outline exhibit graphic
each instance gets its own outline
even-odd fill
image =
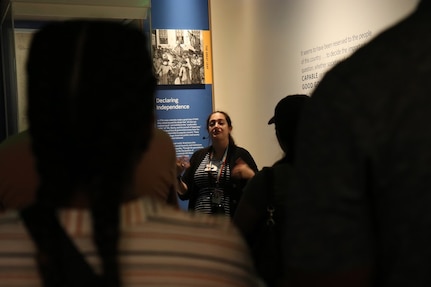
[[[157,29],[152,31],[152,47],[154,71],[159,85],[201,85],[211,83],[211,74],[205,71],[210,65],[209,61],[209,57],[205,55],[205,52],[209,53],[209,37],[203,37],[210,31],[194,30],[190,30]]]
[[[213,89],[211,35],[209,24],[209,1],[195,0],[158,0],[152,2],[151,32],[151,47],[153,55],[154,71],[158,81],[155,103],[156,121],[156,126],[169,134],[173,141],[178,158],[189,158],[196,150],[209,145],[208,133],[206,127],[206,119],[212,111],[213,105]],[[189,201],[178,201],[181,208],[187,210]]]

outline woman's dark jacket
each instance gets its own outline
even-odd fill
[[[200,164],[212,147],[210,146],[195,151],[190,159],[190,167],[187,169],[182,178],[183,182],[187,184],[188,190],[183,195],[179,194],[179,198],[182,200],[189,200],[188,210],[194,210],[197,199],[199,195],[199,190],[194,181],[194,175]],[[233,145],[229,145],[227,156],[227,162],[231,171],[236,164],[235,162],[240,158],[256,173],[258,169],[256,164],[250,153],[246,149]],[[230,193],[230,202],[231,218],[235,212],[237,205],[242,194],[243,189],[248,180],[246,179],[235,179],[231,177],[230,182],[227,186],[224,186],[224,192]]]

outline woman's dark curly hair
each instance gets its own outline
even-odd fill
[[[131,179],[133,169],[139,156],[146,148],[149,142],[153,125],[155,80],[153,73],[148,43],[142,31],[115,22],[75,20],[48,24],[35,34],[31,44],[27,66],[28,96],[28,111],[29,129],[41,183],[37,195],[37,203],[44,210],[53,214],[58,207],[68,202],[72,195],[78,191],[88,196],[93,219],[94,240],[103,263],[103,273],[101,277],[104,286],[121,286],[117,258],[117,244],[119,237],[119,206],[125,191]],[[47,250],[43,250],[44,261],[38,262],[45,286],[57,286],[62,280],[62,265],[67,258],[63,258],[57,254],[60,247],[53,239]]]

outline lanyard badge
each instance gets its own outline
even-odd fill
[[[215,172],[219,169],[218,168],[215,164],[214,166],[211,162],[208,164],[206,164],[204,171],[207,172]]]

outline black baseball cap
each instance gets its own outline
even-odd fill
[[[310,98],[309,96],[302,94],[297,94],[293,95],[289,95],[280,100],[277,104],[275,108],[274,116],[268,121],[268,125],[273,124],[277,126],[287,124],[285,123],[292,124],[293,121],[296,125],[297,119],[298,121],[299,114],[306,100]]]

